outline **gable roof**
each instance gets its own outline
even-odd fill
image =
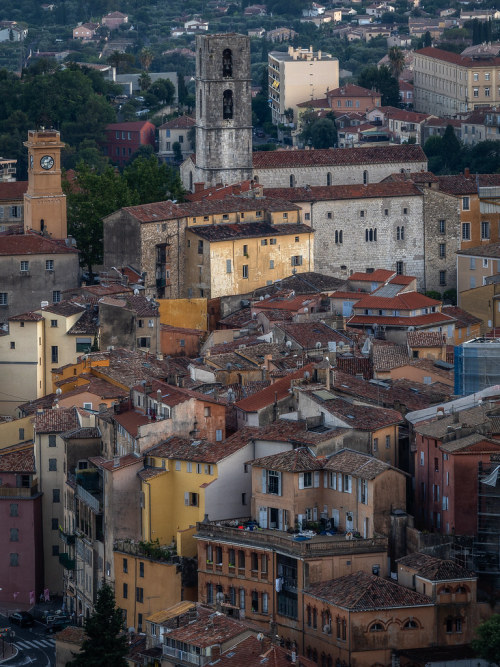
[[[195,227],[188,227],[188,231],[210,242],[214,242],[245,238],[256,238],[264,236],[275,236],[294,235],[303,233],[308,234],[314,233],[314,229],[304,224],[295,224],[291,223],[276,225],[272,225],[266,222],[249,222],[245,223],[228,223]],[[296,206],[291,205],[287,208],[290,210]]]
[[[410,348],[419,347],[441,347],[446,345],[446,338],[445,334],[438,332],[414,331],[407,331],[407,342]]]
[[[166,122],[158,127],[159,130],[168,129],[189,129],[196,125],[196,120],[191,116],[183,115]]]
[[[28,233],[26,234],[20,234],[0,236],[0,255],[32,255],[39,254],[43,255],[58,254],[74,254],[79,252],[75,248],[69,247],[63,241],[51,239],[34,234]]]
[[[393,162],[422,162],[427,163],[427,159],[420,145],[402,144],[380,147],[359,147],[351,148],[300,150],[296,149],[269,151],[258,151],[253,153],[253,169],[261,169],[293,167],[298,168],[317,166],[342,166],[370,164],[385,164]]]
[[[278,380],[261,391],[254,394],[235,403],[235,407],[246,412],[256,412],[277,401],[282,400],[288,396],[292,380],[304,377],[305,372],[311,374],[315,365],[311,363],[306,365],[302,368]]]
[[[380,93],[374,90],[367,89],[363,87],[353,84],[348,84],[331,90],[326,93],[328,98],[357,97],[381,97]]]
[[[282,452],[272,455],[255,459],[248,462],[254,467],[274,470],[286,472],[294,472],[313,471],[323,469],[322,461],[313,456],[307,448],[300,447],[295,449]]]
[[[34,428],[37,434],[46,433],[61,433],[72,430],[80,426],[77,407],[61,408],[44,410],[40,413],[37,412],[34,419]]]
[[[251,440],[255,433],[255,429],[240,429],[236,434],[222,442],[218,442],[214,443],[207,440],[192,440],[178,436],[172,436],[157,445],[145,450],[146,454],[156,457],[181,460],[193,461],[207,463],[216,463],[230,456],[247,445]]]
[[[28,181],[8,181],[6,182],[0,182],[0,201],[5,201],[22,200],[28,186]]]
[[[411,590],[384,578],[359,571],[337,579],[310,585],[308,594],[323,600],[336,606],[355,612],[369,611],[381,609],[422,606],[432,606],[433,602],[429,597]]]
[[[264,188],[265,197],[283,198],[289,201],[344,200],[366,198],[422,196],[421,192],[412,181],[397,182],[389,181],[384,181],[379,183],[342,185],[320,186],[311,186],[291,188]]]
[[[363,479],[372,480],[384,472],[392,468],[390,465],[369,455],[353,450],[345,448],[334,453],[328,460],[324,467],[325,469],[352,475]]]
[[[415,51],[415,54],[427,56],[435,59],[465,67],[469,67],[473,66],[477,67],[492,66],[500,64],[500,58],[498,57],[483,59],[482,61],[475,58],[465,56],[433,47],[427,47]]]
[[[23,473],[35,473],[36,471],[33,445],[21,449],[4,453],[0,453],[0,472]]]
[[[475,573],[463,567],[451,560],[446,560],[422,553],[416,552],[396,560],[401,565],[415,570],[418,575],[430,581],[438,581],[476,578]]]

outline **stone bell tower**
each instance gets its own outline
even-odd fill
[[[196,167],[194,177],[195,181],[202,181],[209,187],[220,183],[229,184],[252,178],[252,122],[251,99],[250,54],[250,37],[232,33],[227,34],[202,35],[196,36]]]

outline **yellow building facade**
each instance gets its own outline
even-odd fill
[[[158,539],[160,544],[170,544],[175,543],[178,555],[191,557],[196,555],[196,543],[191,537],[197,523],[203,520],[205,512],[205,490],[217,477],[217,466],[213,464],[148,456],[148,468],[139,473],[141,480],[143,496],[142,520],[143,540],[154,541]]]

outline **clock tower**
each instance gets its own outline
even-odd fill
[[[31,229],[45,234],[55,239],[67,239],[66,197],[63,193],[61,179],[61,150],[65,145],[60,139],[60,133],[55,130],[32,130],[28,131],[28,141],[24,143],[28,150],[28,187],[24,197],[24,231]]]

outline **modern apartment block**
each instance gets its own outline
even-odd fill
[[[274,124],[292,122],[293,118],[288,118],[285,113],[291,107],[294,111],[294,118],[296,119],[296,105],[309,99],[323,98],[328,90],[339,88],[339,63],[337,58],[319,51],[314,52],[311,46],[309,49],[294,48],[290,46],[287,52],[270,52],[268,56],[269,96],[271,103],[272,120]]]

